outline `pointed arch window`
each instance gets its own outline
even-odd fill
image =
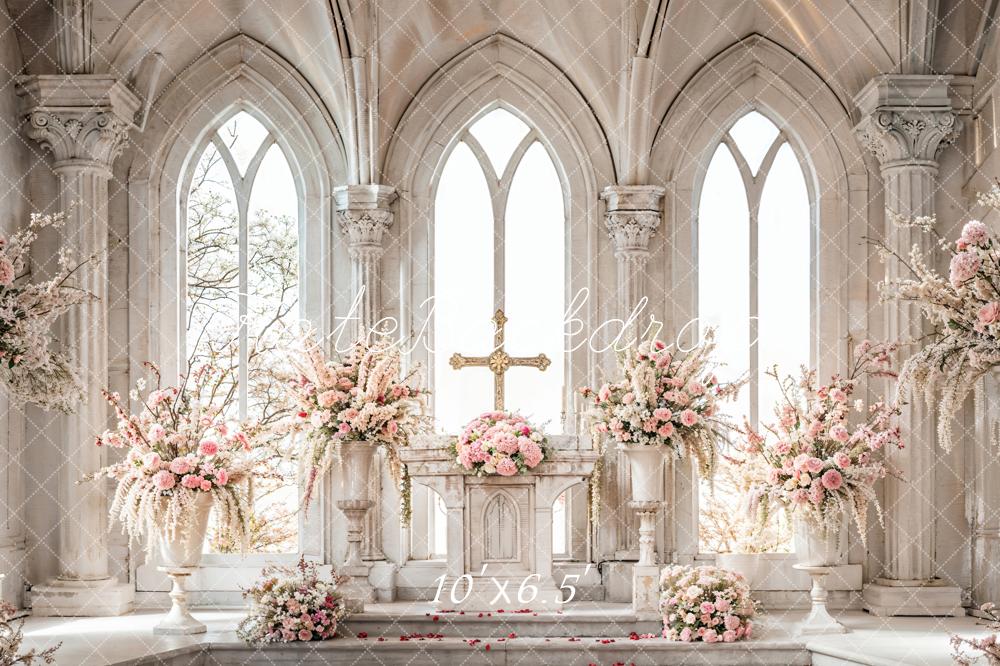
[[[206,137],[189,174],[189,183],[182,195],[181,208],[185,215],[185,301],[186,357],[190,368],[209,361],[231,371],[229,384],[221,388],[234,396],[233,419],[255,418],[268,422],[281,416],[280,387],[274,386],[265,369],[279,368],[283,361],[277,350],[277,335],[282,326],[293,326],[299,319],[299,246],[300,196],[287,159],[273,132],[249,112],[239,111]],[[258,552],[296,552],[297,533],[295,469],[274,469],[293,481],[286,483],[264,477],[256,486],[251,548]],[[210,549],[217,552],[230,552],[237,546],[210,539]]]
[[[506,408],[520,411],[551,433],[562,432],[563,390],[565,379],[563,324],[565,305],[565,224],[564,189],[554,159],[539,133],[520,117],[500,106],[480,117],[460,133],[439,177],[434,202],[434,395],[437,426],[445,432],[456,432],[472,417],[493,405],[493,375],[487,368],[468,368],[458,372],[447,363],[453,352],[477,355],[487,353],[493,339],[492,315],[500,307],[508,317],[505,348],[512,356],[532,356],[544,352],[553,362],[544,373],[532,368],[512,368],[506,374]]]
[[[812,330],[812,205],[805,169],[786,133],[761,112],[749,111],[730,127],[716,148],[705,175],[698,205],[698,311],[700,328],[716,327],[720,361],[726,364],[722,373],[732,378],[749,372],[749,382],[736,405],[728,407],[736,418],[747,416],[752,424],[772,420],[773,408],[780,398],[778,387],[765,373],[776,364],[782,374],[796,374],[801,365],[810,365]],[[718,508],[719,497],[712,501],[702,492],[702,550],[725,550],[733,546],[706,535],[726,533],[726,529],[706,530],[704,526],[714,520],[725,520],[726,511]],[[710,516],[713,504],[720,515]]]

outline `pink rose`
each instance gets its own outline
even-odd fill
[[[730,610],[731,604],[728,600],[724,599],[718,599],[715,604],[717,610],[724,613]]]
[[[161,457],[155,452],[148,452],[142,456],[142,464],[148,469],[154,469],[159,467],[161,463]]]
[[[218,444],[214,439],[206,438],[199,442],[198,453],[203,456],[212,456],[218,453]]]
[[[712,602],[706,601],[701,603],[700,608],[701,612],[705,614],[709,614],[713,613],[716,609],[715,605]]]
[[[978,312],[978,320],[980,324],[985,325],[996,323],[1000,317],[1000,303],[996,302],[990,302],[982,307]]]
[[[689,627],[685,627],[680,633],[680,640],[684,642],[690,642],[692,639],[692,632]]]
[[[170,471],[178,475],[184,475],[191,471],[191,464],[186,458],[180,457],[182,458],[176,458],[170,462],[169,467]]]
[[[732,630],[728,630],[723,633],[723,642],[734,642],[736,639],[736,632]]]
[[[981,261],[977,254],[970,252],[959,252],[952,257],[950,264],[950,274],[949,278],[952,285],[957,288],[975,276],[978,272],[981,266]]]
[[[158,489],[163,490],[168,490],[174,487],[176,483],[176,480],[173,474],[166,470],[161,470],[152,477],[153,482]]]
[[[298,632],[297,636],[300,641],[310,641],[312,638],[312,632],[306,629],[303,629]]]
[[[216,481],[217,485],[222,486],[226,485],[229,480],[229,473],[227,469],[218,469],[215,474]]]
[[[212,485],[210,481],[203,479],[200,485],[200,490],[206,492],[211,491]]]
[[[504,457],[497,463],[496,468],[497,473],[503,476],[512,476],[516,474],[518,470],[515,462],[510,457]]]
[[[670,438],[673,434],[675,429],[673,423],[667,422],[662,425],[658,428],[657,433],[660,437],[665,439]]]
[[[739,627],[741,623],[740,618],[734,615],[726,615],[724,619],[724,624],[727,630],[735,631]],[[727,611],[728,609],[728,601],[727,603]]]
[[[699,417],[694,411],[689,409],[685,409],[680,415],[680,419],[682,424],[687,427],[691,427],[698,423]]]
[[[830,434],[832,438],[839,442],[843,443],[848,441],[850,434],[846,427],[840,424],[837,424],[830,429]]]
[[[822,475],[821,480],[823,487],[829,490],[837,490],[842,486],[843,478],[839,471],[831,468]]]
[[[846,469],[850,467],[851,463],[850,457],[846,453],[842,452],[836,452],[833,457],[834,463],[842,469]]]
[[[181,483],[183,487],[190,489],[199,489],[203,480],[199,475],[188,474],[182,477]]]
[[[672,416],[672,412],[667,408],[661,407],[653,410],[652,414],[655,419],[666,422],[670,420]]]
[[[718,642],[719,638],[718,633],[713,629],[708,629],[704,634],[702,638],[705,642],[710,643]]]
[[[820,471],[823,467],[823,461],[818,458],[814,457],[810,457],[806,462],[805,466],[808,472],[814,474]]]

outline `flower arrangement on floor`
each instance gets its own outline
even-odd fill
[[[661,574],[660,585],[661,592],[660,607],[664,622],[663,637],[674,641],[733,642],[751,637],[753,628],[752,618],[756,612],[756,603],[751,599],[749,586],[741,573],[710,566],[695,567],[675,565],[664,568]]]
[[[317,564],[302,557],[296,567],[267,567],[262,572],[262,579],[244,592],[244,597],[252,600],[253,604],[249,615],[238,624],[237,635],[246,642],[259,644],[264,643],[324,640],[334,638],[339,623],[347,616],[346,608],[337,587],[347,579],[333,573],[328,581],[321,578]]]
[[[62,643],[45,649],[40,652],[34,649],[24,653],[19,654],[23,640],[22,627],[13,625],[11,621],[14,616],[16,609],[6,602],[0,600],[0,666],[31,666],[38,663],[51,664],[55,663],[55,653],[61,647]]]
[[[882,514],[874,488],[876,481],[887,476],[889,469],[876,453],[888,447],[903,447],[895,417],[901,412],[897,403],[878,400],[866,406],[862,400],[854,400],[853,409],[865,418],[855,425],[850,424],[852,406],[851,397],[863,377],[893,377],[890,356],[896,346],[863,341],[855,350],[856,359],[847,377],[835,375],[828,384],[817,385],[815,372],[804,369],[800,378],[780,378],[775,367],[767,373],[780,384],[783,401],[775,406],[776,423],[765,426],[763,434],[746,425],[744,450],[750,456],[763,461],[762,474],[750,494],[749,511],[758,516],[760,525],[765,525],[772,505],[782,506],[821,530],[823,535],[840,532],[845,511],[852,515],[864,542],[868,504],[874,504],[881,524]]]
[[[468,423],[461,434],[452,444],[457,464],[479,476],[499,475],[508,476],[525,473],[534,468],[546,458],[545,445],[546,439],[541,431],[533,426],[522,415],[503,411],[485,412]]]
[[[102,392],[118,418],[117,427],[98,436],[96,445],[129,449],[124,460],[101,470],[90,478],[104,475],[116,479],[118,484],[110,510],[112,518],[120,518],[125,532],[135,539],[160,535],[169,542],[186,538],[193,512],[200,497],[210,493],[216,511],[217,531],[222,537],[246,548],[250,501],[246,485],[254,464],[252,454],[267,434],[254,423],[236,425],[226,420],[231,395],[216,396],[222,371],[209,364],[198,367],[177,386],[163,386],[158,367],[146,363],[156,380],[156,387],[144,397],[145,383],[141,379],[129,397],[140,408],[137,414],[130,414],[126,401],[117,393]]]
[[[412,436],[431,429],[424,409],[427,392],[417,385],[417,368],[402,376],[399,351],[386,336],[374,336],[374,341],[361,340],[354,345],[350,352],[337,360],[329,359],[310,332],[299,336],[301,352],[293,357],[292,362],[298,374],[287,386],[298,407],[293,424],[294,429],[306,432],[304,458],[308,467],[303,503],[308,506],[317,480],[338,457],[340,442],[347,440],[360,440],[385,447],[391,472],[402,490],[408,487],[405,477],[405,469],[398,457],[398,447],[406,446]],[[409,495],[403,491],[403,521],[409,522]]]
[[[893,224],[919,229],[933,236],[942,250],[950,256],[950,273],[946,278],[933,268],[933,259],[914,245],[906,259],[880,241],[874,241],[884,262],[897,261],[910,275],[885,281],[879,285],[882,299],[915,303],[934,330],[930,340],[920,340],[921,348],[902,364],[899,375],[899,389],[906,394],[922,395],[930,405],[937,401],[939,439],[945,450],[950,451],[953,445],[953,419],[983,373],[1000,364],[1000,242],[983,222],[972,220],[965,224],[958,239],[952,244],[935,232],[935,217],[923,217],[912,219],[894,216]],[[980,204],[1000,211],[1000,185],[978,199]]]
[[[60,228],[64,222],[63,214],[49,215],[32,214],[27,227],[6,238],[0,235],[0,379],[16,401],[33,403],[46,410],[55,409],[65,412],[71,412],[83,392],[83,384],[67,356],[50,348],[53,327],[60,316],[75,307],[94,299],[92,294],[71,284],[74,274],[87,264],[98,260],[96,254],[79,262],[74,261],[72,253],[63,247],[58,254],[58,264],[55,274],[47,280],[29,284],[25,270],[31,245],[38,237],[39,231],[46,227]]]
[[[955,635],[951,637],[950,642],[953,648],[953,658],[955,663],[961,666],[972,666],[981,663],[983,659],[988,666],[1000,666],[1000,642],[997,634],[993,633],[983,638],[965,638]],[[994,603],[984,603],[979,610],[987,617],[986,627],[994,631],[1000,630],[1000,613]],[[966,650],[972,650],[975,654],[968,654]]]
[[[679,453],[694,456],[703,475],[710,476],[715,466],[717,441],[733,426],[727,418],[719,413],[718,402],[735,397],[744,382],[720,383],[714,373],[716,365],[712,357],[716,346],[713,330],[709,330],[699,344],[686,352],[672,351],[660,340],[644,341],[633,351],[621,355],[619,362],[624,377],[617,382],[604,384],[599,389],[583,388],[581,394],[592,401],[592,407],[587,413],[595,439],[603,440],[608,437],[620,444],[630,445],[667,446]]]

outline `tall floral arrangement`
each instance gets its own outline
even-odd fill
[[[932,333],[920,341],[921,347],[900,367],[899,388],[904,395],[912,393],[924,397],[929,404],[937,403],[939,440],[947,451],[953,447],[953,420],[977,382],[988,370],[1000,365],[1000,245],[994,233],[982,221],[970,220],[964,225],[958,239],[951,243],[937,233],[933,216],[909,219],[893,215],[893,223],[901,227],[915,228],[932,236],[940,250],[950,258],[948,275],[944,276],[933,267],[933,259],[915,244],[905,258],[880,241],[874,241],[884,262],[898,262],[905,276],[887,280],[879,285],[882,299],[916,304],[932,328]],[[979,197],[979,204],[1000,211],[1000,187],[994,187],[992,191]]]
[[[660,586],[661,591],[660,606],[664,624],[663,637],[670,640],[686,642],[701,641],[708,643],[721,642],[733,642],[751,637],[753,629],[752,618],[756,611],[756,603],[751,599],[749,585],[740,573],[710,566],[695,567],[675,565],[664,568],[661,573]]]
[[[390,470],[402,489],[406,489],[405,469],[399,458],[398,448],[407,445],[413,435],[429,430],[429,420],[425,413],[426,391],[419,386],[417,368],[402,375],[399,349],[385,336],[374,336],[373,340],[362,339],[340,358],[329,358],[310,333],[299,337],[299,352],[291,359],[298,375],[287,384],[297,406],[292,428],[307,433],[303,455],[308,466],[304,502],[308,504],[318,478],[338,456],[340,443],[346,440],[360,440],[385,447]],[[409,516],[409,497],[404,492],[403,520]]]
[[[717,363],[712,359],[716,345],[713,331],[709,329],[699,344],[685,352],[670,349],[660,340],[644,341],[618,358],[623,377],[616,382],[606,383],[596,389],[581,388],[582,395],[592,401],[587,414],[595,439],[629,445],[666,446],[679,453],[694,456],[703,475],[710,476],[715,467],[717,443],[733,425],[719,410],[719,402],[735,397],[744,382],[720,383],[715,374]]]
[[[321,577],[317,564],[302,557],[295,567],[267,567],[262,572],[262,578],[244,593],[244,597],[254,601],[250,613],[237,627],[237,635],[246,642],[254,644],[322,640],[334,638],[339,623],[348,615],[338,586],[347,580],[333,572],[328,580]]]
[[[53,328],[58,317],[75,307],[94,299],[93,295],[73,284],[73,275],[86,265],[99,259],[96,254],[77,262],[67,248],[60,249],[55,274],[47,280],[32,282],[26,270],[30,248],[44,227],[61,228],[64,222],[63,214],[47,215],[32,214],[28,225],[8,238],[0,235],[0,379],[6,386],[11,396],[17,401],[34,403],[46,410],[55,409],[70,413],[83,392],[82,382],[67,356],[51,347]]]
[[[758,465],[762,460],[761,475],[750,494],[750,510],[764,524],[773,505],[784,507],[825,532],[840,530],[845,510],[852,516],[864,541],[869,503],[874,505],[881,523],[882,515],[874,485],[891,471],[877,454],[880,450],[890,447],[904,447],[895,417],[901,412],[897,403],[877,400],[866,406],[863,400],[851,398],[864,377],[894,377],[890,358],[895,346],[863,341],[855,351],[855,360],[847,376],[834,375],[827,384],[817,384],[815,371],[804,369],[798,379],[779,376],[775,367],[767,373],[780,384],[782,400],[775,408],[775,423],[766,425],[761,433],[747,425],[745,449]],[[858,418],[852,423],[852,407]]]
[[[512,476],[533,469],[545,459],[545,436],[521,415],[502,411],[485,412],[468,423],[461,434],[452,444],[457,464],[479,476],[497,475]]]
[[[106,475],[118,482],[110,511],[112,518],[120,519],[126,532],[133,538],[158,535],[168,540],[185,539],[199,497],[211,495],[216,513],[217,531],[221,537],[245,548],[250,514],[250,502],[247,485],[255,462],[253,454],[267,434],[261,426],[253,423],[236,424],[226,418],[232,403],[232,383],[222,378],[223,371],[209,364],[199,366],[177,386],[164,386],[158,367],[146,363],[156,381],[155,387],[145,396],[146,383],[141,379],[129,396],[138,409],[133,413],[119,393],[102,392],[118,418],[116,427],[97,436],[96,445],[128,450],[123,461],[107,466],[94,476]]]

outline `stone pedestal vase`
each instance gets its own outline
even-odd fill
[[[796,558],[799,564],[810,567],[826,567],[835,566],[846,563],[848,545],[847,540],[847,517],[846,512],[839,523],[838,529],[829,529],[824,532],[820,527],[809,522],[797,515],[793,516],[792,526]]]
[[[368,581],[368,568],[362,560],[361,556],[365,517],[372,504],[370,496],[370,472],[377,445],[366,441],[345,441],[340,444],[340,452],[343,482],[343,498],[336,502],[337,507],[341,510],[347,521],[347,554],[342,572],[350,577],[345,590],[345,602],[350,612],[363,612],[364,602],[372,599],[373,589]]]
[[[206,632],[206,626],[194,618],[190,613],[187,600],[187,580],[200,564],[209,519],[213,504],[213,494],[205,492],[199,492],[192,514],[188,519],[187,529],[178,538],[170,539],[164,534],[155,535],[159,546],[159,552],[162,563],[157,569],[166,573],[172,579],[172,588],[170,592],[172,603],[170,610],[161,622],[154,627],[154,633],[166,635],[181,635],[202,633]]]
[[[631,501],[640,503],[657,502],[663,502],[663,465],[665,454],[665,449],[659,446],[631,445],[619,445],[629,465],[631,481]]]

